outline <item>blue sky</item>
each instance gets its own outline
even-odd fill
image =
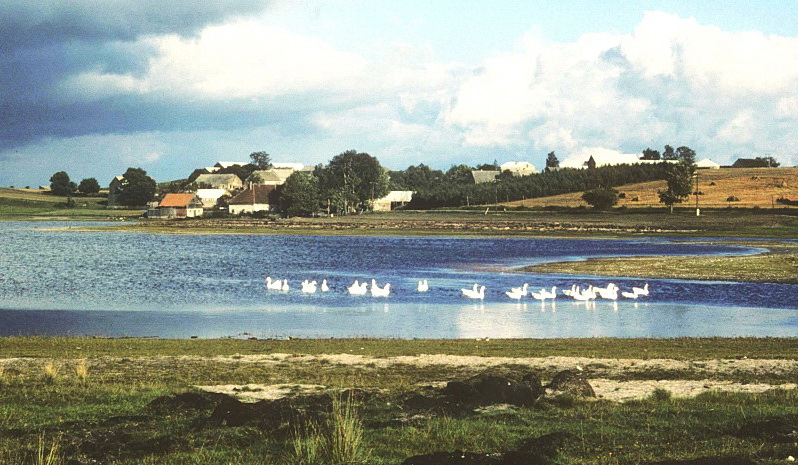
[[[723,164],[742,156],[773,156],[786,166],[798,163],[798,3],[790,1],[729,2],[725,1],[395,1],[337,0],[323,1],[177,0],[164,9],[162,1],[80,0],[7,0],[0,14],[0,185],[41,185],[56,171],[66,170],[74,180],[95,176],[103,186],[129,166],[142,167],[159,182],[186,177],[193,169],[222,160],[246,160],[252,151],[266,150],[274,160],[319,164],[348,149],[367,151],[392,170],[422,163],[444,170],[453,164],[521,160],[542,166],[547,153],[554,150],[561,161],[577,164],[591,154],[637,153],[648,147],[686,145]]]

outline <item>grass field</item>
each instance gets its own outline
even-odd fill
[[[763,464],[778,464],[795,452],[795,444],[738,435],[742,425],[765,420],[798,421],[798,390],[783,383],[794,383],[798,339],[647,339],[397,341],[393,340],[291,340],[287,341],[87,339],[77,338],[0,338],[0,464],[86,463],[168,465],[187,464],[398,464],[411,455],[456,451],[488,453],[516,451],[525,441],[554,433],[565,440],[554,456],[535,463],[634,464],[715,456],[747,458]],[[596,385],[599,400],[550,393],[528,406],[489,405],[481,408],[436,404],[441,398],[439,385],[487,373],[514,378],[532,372],[548,383],[557,371],[577,364],[583,364],[588,381]],[[236,403],[220,411],[218,398],[198,397],[178,398],[175,394],[198,391],[196,385],[224,387],[236,398],[269,398],[272,387],[286,385],[293,394],[289,401],[269,400],[254,405],[270,413],[233,424],[214,420],[239,408]],[[650,384],[660,386],[635,400],[624,402],[608,400],[612,390],[600,389],[602,383],[620,386]],[[725,383],[771,388],[755,392],[721,392],[708,387]],[[675,387],[691,378],[706,388],[697,396],[681,396]],[[354,401],[336,392],[357,387]],[[423,354],[438,354],[431,364]],[[301,394],[312,386],[316,395]]]
[[[17,188],[0,188],[0,219],[11,220],[45,220],[56,219],[79,220],[106,220],[110,218],[133,218],[141,215],[141,210],[105,209],[105,196],[73,197],[76,205],[72,208],[66,208],[67,197],[54,196],[45,190]]]

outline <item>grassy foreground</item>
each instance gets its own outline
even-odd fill
[[[396,355],[442,354],[515,357],[574,356],[598,358],[676,358],[692,360],[798,359],[798,339],[677,339],[455,340],[294,340],[284,341],[89,339],[85,338],[1,338],[0,343],[0,464],[84,463],[129,464],[273,464],[347,463],[398,464],[412,455],[442,451],[494,452],[514,450],[527,439],[557,432],[573,438],[550,463],[632,464],[712,456],[743,456],[764,464],[783,463],[786,456],[795,455],[796,445],[736,435],[741,425],[751,421],[775,418],[798,422],[798,390],[778,389],[758,394],[708,392],[694,398],[677,398],[660,389],[646,399],[622,403],[563,396],[547,396],[528,407],[504,407],[462,411],[408,408],[412,396],[431,393],[430,384],[465,378],[482,370],[460,365],[345,364],[301,356],[305,354],[368,354],[375,362]],[[243,392],[280,383],[322,385],[329,389],[360,388],[364,394],[355,401],[339,403],[322,416],[307,415],[282,425],[264,421],[234,425],[213,423],[211,407],[170,402],[172,394],[195,390],[192,386],[234,384]],[[635,376],[651,380],[679,379],[691,373],[643,370]],[[498,373],[526,374],[531,368],[511,362],[491,369]],[[774,383],[795,382],[794,373],[772,373],[768,380]],[[256,357],[271,353],[292,354],[269,362]],[[545,383],[553,377],[553,368],[537,372]],[[713,375],[735,380],[744,375],[733,371]]]

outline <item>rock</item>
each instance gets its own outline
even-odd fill
[[[449,381],[442,392],[443,394],[455,401],[464,402],[470,402],[475,400],[477,396],[477,391],[473,385],[463,381]]]
[[[218,426],[241,426],[253,421],[257,416],[257,404],[246,404],[228,396],[224,398],[211,414],[210,422]]]
[[[489,376],[481,379],[474,386],[478,394],[479,402],[485,404],[506,403],[518,406],[527,406],[531,405],[536,401],[540,394],[533,391],[529,385],[517,382],[505,377],[493,376]]]
[[[202,392],[185,392],[167,396],[159,397],[150,402],[149,407],[157,411],[185,409],[193,409],[198,410],[214,408],[221,400],[227,396]]]
[[[410,457],[403,461],[401,465],[497,465],[502,463],[503,458],[503,454],[490,454],[456,451],[452,452],[436,452],[429,454],[419,455]]]
[[[739,430],[737,435],[741,437],[751,437],[760,438],[783,443],[798,442],[798,428],[795,426],[784,421],[775,419],[768,420],[744,424]]]
[[[575,443],[579,440],[575,435],[565,432],[555,432],[536,437],[525,440],[517,451],[531,453],[533,452],[539,455],[547,457],[553,457],[560,453],[565,447]]]
[[[582,374],[577,373],[570,370],[563,370],[555,375],[554,379],[549,384],[547,388],[554,391],[565,393],[581,397],[596,397],[595,393],[592,387]]]
[[[756,465],[757,463],[748,458],[735,456],[711,456],[707,457],[704,457],[692,459],[680,460],[669,460],[658,462],[649,463],[649,465]]]

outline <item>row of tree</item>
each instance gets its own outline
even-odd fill
[[[85,178],[81,180],[80,185],[73,182],[65,171],[59,171],[52,175],[50,179],[50,188],[52,194],[60,196],[70,196],[78,193],[86,195],[97,194],[100,190],[100,186],[96,178]]]

